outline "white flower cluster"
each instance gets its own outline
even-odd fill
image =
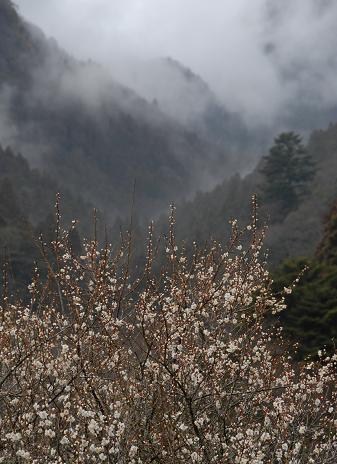
[[[128,246],[113,254],[110,248],[98,252],[96,243],[86,243],[86,253],[77,259],[68,248],[66,238],[54,243],[57,267],[46,282],[35,282],[31,287],[32,303],[27,307],[22,303],[11,304],[7,302],[0,309],[0,462],[27,462],[35,464],[90,463],[140,464],[153,463],[229,463],[246,464],[283,463],[296,464],[337,462],[336,355],[326,356],[320,352],[319,361],[298,365],[292,360],[283,343],[281,331],[266,324],[266,316],[281,311],[285,304],[270,293],[269,276],[259,258],[261,239],[253,224],[244,231],[252,239],[249,246],[241,248],[235,223],[234,234],[226,250],[215,244],[206,253],[196,252],[191,258],[178,248],[171,233],[166,247],[167,270],[159,281],[151,272],[153,245],[149,244],[146,272],[132,280],[130,276]]]

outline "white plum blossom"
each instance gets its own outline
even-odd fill
[[[51,248],[53,259],[46,280],[34,280],[30,294],[31,302],[2,299],[0,305],[0,463],[28,462],[34,464],[84,463],[145,464],[156,463],[195,464],[278,464],[337,463],[336,353],[321,351],[315,359],[299,364],[293,359],[281,329],[272,323],[280,311],[286,311],[284,297],[288,289],[276,296],[271,293],[271,281],[261,252],[263,233],[256,229],[256,221],[240,232],[236,221],[232,222],[233,230],[230,242],[224,246],[211,242],[208,249],[198,249],[195,244],[191,254],[176,244],[173,231],[174,221],[170,218],[170,232],[162,248],[164,264],[160,262],[160,276],[153,265],[155,244],[149,236],[147,259],[143,269],[133,268],[129,243],[123,239],[120,250],[109,246],[100,250],[96,241],[86,241],[80,257],[70,251],[67,233],[60,233]]]

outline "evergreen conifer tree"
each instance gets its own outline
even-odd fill
[[[301,197],[308,192],[309,184],[314,175],[314,170],[313,163],[302,142],[301,137],[293,132],[282,133],[275,139],[274,144],[269,151],[269,155],[264,157],[261,172],[264,177],[264,181],[261,186],[264,202],[274,204],[282,216],[286,215],[292,210],[297,208]]]

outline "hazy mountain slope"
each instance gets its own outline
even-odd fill
[[[62,185],[91,201],[111,215],[124,212],[129,206],[134,179],[137,183],[137,199],[140,212],[156,213],[170,202],[190,195],[199,188],[203,189],[214,183],[214,175],[220,171],[222,176],[227,176],[230,167],[226,160],[225,150],[198,134],[186,129],[163,114],[157,106],[147,103],[130,90],[112,81],[104,69],[92,63],[80,63],[70,57],[56,46],[55,42],[46,39],[41,32],[23,22],[7,0],[2,0],[0,4],[0,21],[7,26],[0,29],[0,54],[6,58],[1,61],[0,74],[5,77],[1,80],[0,95],[1,118],[0,131],[0,142],[9,143],[16,149],[21,151],[30,161],[48,171]]]
[[[262,138],[257,129],[253,132],[248,129],[240,115],[229,111],[203,79],[178,61],[168,57],[144,62],[137,62],[131,72],[125,74],[121,77],[141,95],[149,101],[154,103],[162,111],[181,124],[189,130],[196,132],[213,144],[223,148],[230,156],[232,171],[248,171],[256,161]]]
[[[16,284],[18,290],[23,284],[27,284],[31,278],[34,261],[42,258],[36,242],[41,233],[47,241],[55,238],[54,206],[59,186],[47,175],[30,168],[26,160],[20,155],[16,155],[8,148],[4,150],[0,145],[0,267],[7,263],[11,282]],[[68,228],[73,218],[82,218],[79,228],[85,235],[89,236],[92,221],[90,215],[91,206],[83,201],[77,196],[73,196],[64,190],[62,196],[61,205],[62,225]],[[2,283],[0,277],[0,288]]]
[[[0,45],[0,76],[2,85],[5,82],[13,84],[20,82],[22,85],[27,76],[27,66],[34,64],[34,56],[36,56],[35,44],[27,28],[22,22],[15,10],[12,3],[8,0],[0,0],[0,32],[1,36]]]
[[[48,216],[54,214],[54,206],[56,198],[56,194],[60,191],[60,187],[50,176],[30,167],[26,159],[20,155],[15,155],[10,148],[3,149],[0,144],[0,182],[9,182],[16,198],[20,209],[32,225],[34,227],[45,221]],[[83,218],[83,228],[88,230],[88,221],[90,221],[90,211],[93,207],[84,201],[76,195],[71,195],[67,190],[63,190],[61,202],[62,214],[65,224],[76,218]],[[3,207],[5,207],[7,197],[3,194]]]
[[[337,197],[337,125],[330,125],[328,129],[313,132],[307,145],[307,149],[314,163],[316,174],[310,185],[310,192],[303,199],[297,209],[289,213],[282,222],[276,222],[272,207],[268,208],[262,204],[260,212],[261,222],[268,224],[269,228],[266,240],[266,245],[270,250],[270,262],[276,264],[289,257],[302,256],[310,256],[314,251],[322,236],[323,220],[329,209]],[[248,222],[251,213],[250,206],[250,196],[255,193],[261,196],[260,184],[262,180],[259,165],[252,173],[244,177],[236,176],[220,185],[212,191],[207,193],[201,193],[192,201],[178,208],[177,215],[177,221],[181,238],[193,237],[199,240],[208,240],[210,235],[219,239],[229,232],[228,219],[237,218],[243,223]]]

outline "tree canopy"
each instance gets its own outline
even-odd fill
[[[264,178],[261,187],[264,199],[268,203],[274,203],[278,208],[281,214],[285,215],[290,211],[297,208],[300,200],[308,191],[308,187],[309,181],[314,177],[314,170],[312,161],[303,144],[301,137],[293,132],[282,133],[275,139],[274,144],[270,149],[269,154],[263,158],[263,164],[261,170]]]

